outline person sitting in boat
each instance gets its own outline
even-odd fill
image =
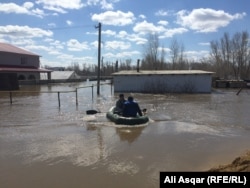
[[[124,97],[124,94],[121,94],[120,93],[119,98],[116,102],[116,106],[114,112],[115,113],[121,115],[123,114],[123,110],[124,104],[126,101]]]
[[[123,112],[123,116],[126,117],[136,117],[138,113],[141,117],[142,116],[142,112],[140,108],[138,103],[134,101],[133,97],[131,96],[129,96],[127,101],[124,103]]]

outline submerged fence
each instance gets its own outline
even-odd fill
[[[68,91],[17,91],[19,90],[11,91],[0,91],[0,93],[9,93],[9,98],[11,106],[13,103],[13,93],[57,93],[58,102],[59,108],[61,107],[61,103],[60,96],[61,93],[70,93],[74,92],[75,94],[75,103],[77,107],[78,105],[78,90],[80,89],[87,88],[91,88],[92,94],[92,101],[94,98],[94,87],[97,85],[95,84],[91,84],[93,85],[78,87],[74,89],[76,90]],[[99,85],[111,85],[111,95],[113,91],[112,86],[113,88],[112,82],[110,83],[104,83]]]

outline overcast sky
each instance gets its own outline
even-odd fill
[[[123,61],[130,58],[135,65],[137,59],[142,59],[143,47],[147,42],[147,37],[149,33],[156,33],[159,37],[160,46],[165,48],[167,53],[171,42],[174,39],[178,41],[184,45],[186,56],[191,59],[199,59],[208,55],[210,50],[209,42],[213,40],[219,40],[226,31],[231,36],[237,32],[250,31],[249,15],[250,7],[248,0],[35,0],[31,1],[19,0],[1,0],[0,5],[0,42],[9,43],[28,50],[41,56],[41,65],[58,66],[68,66],[74,63],[92,63],[97,64],[98,48],[98,29],[94,27],[102,23],[102,44],[101,55],[104,61],[115,62],[116,60]]]

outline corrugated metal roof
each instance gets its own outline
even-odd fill
[[[51,79],[55,79],[56,80],[61,79],[65,80],[70,79],[74,79],[79,78],[78,75],[76,75],[74,71],[53,71],[51,74]],[[47,76],[48,75],[43,75],[42,74],[41,79],[44,80],[48,79]]]
[[[214,72],[205,71],[199,70],[142,70],[138,72],[136,71],[138,70],[128,70],[124,71],[121,71],[111,74],[115,76],[118,75],[166,75],[166,74],[171,75],[182,74],[180,75],[187,74],[214,74]]]
[[[20,54],[24,54],[34,56],[40,56],[36,54],[23,49],[12,45],[11,44],[3,43],[0,42],[0,52],[6,52]]]

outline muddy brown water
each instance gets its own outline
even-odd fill
[[[44,187],[48,188],[89,187],[120,187],[153,188],[159,187],[159,171],[204,171],[220,164],[225,164],[230,162],[236,157],[250,148],[250,91],[244,90],[237,96],[237,90],[215,90],[210,94],[167,94],[163,95],[131,93],[142,108],[146,108],[151,121],[144,125],[132,127],[116,125],[106,119],[106,113],[110,107],[114,105],[119,93],[113,93],[109,85],[101,85],[99,97],[96,93],[95,87],[93,101],[90,88],[78,89],[78,107],[75,102],[76,93],[64,93],[60,94],[61,108],[58,107],[57,93],[23,93],[13,94],[13,104],[10,105],[8,94],[0,93],[0,185],[4,188],[40,188]],[[78,83],[73,84],[58,84],[46,86],[22,86],[20,90],[31,91],[70,91],[90,83]],[[101,112],[94,115],[86,115],[86,110],[90,109],[98,110]],[[130,94],[125,92],[126,97]]]

